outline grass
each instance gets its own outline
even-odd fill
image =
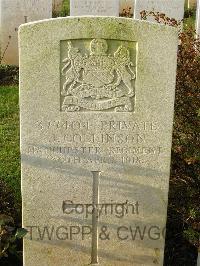
[[[184,19],[184,30],[188,29],[189,28],[195,29],[195,18],[196,17],[192,16],[191,17]]]
[[[0,86],[0,179],[4,180],[13,190],[15,196],[16,202],[18,206],[21,201],[20,176],[20,160],[19,137],[19,109],[18,90],[18,86]]]
[[[190,28],[195,29],[196,13],[196,9],[192,8],[194,9],[185,9],[184,27],[184,30],[186,30]]]

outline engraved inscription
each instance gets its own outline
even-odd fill
[[[61,111],[65,112],[86,111],[99,111],[130,112],[134,110],[135,91],[134,82],[136,77],[134,68],[135,66],[131,59],[129,48],[122,44],[118,46],[112,54],[109,51],[109,46],[107,41],[103,39],[93,39],[90,43],[88,51],[86,48],[86,54],[82,54],[79,48],[74,46],[71,41],[68,42],[67,53],[67,57],[62,59],[61,76],[64,76],[64,81],[61,77]]]
[[[160,126],[157,121],[103,120],[98,121],[78,120],[73,120],[69,121],[63,120],[39,120],[34,123],[41,138],[46,138],[47,134],[49,138],[45,145],[35,145],[34,143],[27,145],[24,152],[32,156],[54,161],[59,161],[70,164],[81,164],[96,165],[114,163],[125,165],[136,165],[140,166],[144,164],[151,164],[151,162],[156,160],[165,153],[165,148],[160,145],[148,145],[149,141],[153,142],[153,139],[156,139],[160,131]]]

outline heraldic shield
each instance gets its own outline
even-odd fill
[[[124,45],[116,46],[115,51],[108,53],[109,48],[108,41],[101,39],[92,39],[89,44],[89,49],[84,53],[70,41],[67,44],[65,51],[64,50],[65,56],[61,60],[61,111],[66,112],[94,111],[123,112],[130,112],[134,111],[135,89],[135,81],[136,77],[135,72],[136,65],[131,58],[129,48]]]

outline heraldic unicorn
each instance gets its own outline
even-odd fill
[[[127,112],[133,111],[135,91],[134,86],[135,74],[133,70],[133,64],[130,59],[130,51],[124,46],[119,46],[114,55],[108,54],[108,45],[106,40],[102,39],[93,39],[90,43],[90,50],[87,55],[82,55],[79,49],[75,47],[73,47],[72,42],[68,42],[68,57],[63,60],[64,65],[61,74],[66,78],[62,85],[61,96],[63,99],[61,106],[61,110],[65,112],[86,111],[104,111]]]

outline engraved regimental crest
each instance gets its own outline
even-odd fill
[[[61,90],[61,111],[65,112],[86,111],[102,111],[129,112],[133,111],[135,94],[134,83],[135,78],[134,65],[130,58],[130,50],[124,46],[119,46],[113,54],[108,54],[108,44],[106,40],[102,39],[93,39],[90,43],[90,48],[84,56],[78,48],[73,45],[71,41],[68,42],[68,57],[62,60],[63,65],[61,70],[61,74],[64,78]]]

